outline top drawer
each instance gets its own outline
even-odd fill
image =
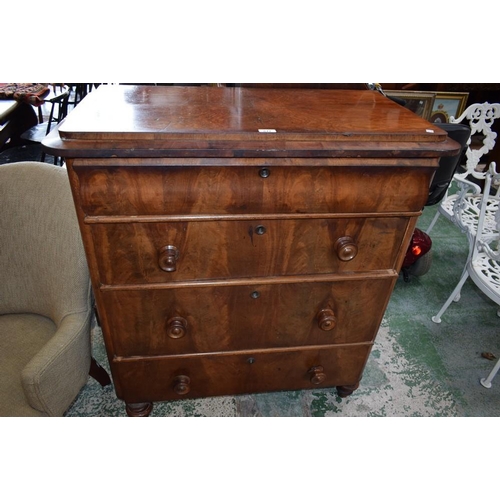
[[[96,166],[74,164],[74,169],[79,179],[79,194],[83,211],[87,216],[140,215],[158,215],[288,213],[368,213],[420,211],[427,200],[429,183],[433,171],[431,167],[412,168],[393,166],[299,166],[295,165],[193,166],[168,165]]]

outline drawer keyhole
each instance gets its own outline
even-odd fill
[[[266,229],[265,226],[261,225],[259,225],[255,227],[255,233],[258,235],[262,235],[266,233]]]

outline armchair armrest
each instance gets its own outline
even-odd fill
[[[90,336],[91,308],[86,311],[67,315],[61,322],[59,327],[51,339],[31,360],[24,368],[21,375],[22,384],[27,400],[32,407],[51,416],[61,416],[75,398],[80,390],[87,382],[91,359]]]

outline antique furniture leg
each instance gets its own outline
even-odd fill
[[[127,415],[131,417],[145,417],[149,416],[151,412],[153,407],[153,403],[147,402],[149,403],[126,403],[126,409]]]
[[[101,327],[101,324],[98,312],[96,307],[94,307],[94,312],[96,320],[97,325],[100,327]]]
[[[89,372],[89,375],[100,383],[103,387],[111,384],[111,380],[108,374],[104,368],[100,366],[94,358],[91,358],[91,364]]]
[[[337,392],[340,397],[343,398],[350,396],[359,386],[359,383],[353,385],[349,385],[337,386]]]

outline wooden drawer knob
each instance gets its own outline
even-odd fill
[[[334,311],[331,309],[324,309],[319,312],[317,316],[318,324],[319,328],[324,331],[329,331],[335,328],[336,324],[336,319]]]
[[[338,258],[343,261],[349,261],[355,258],[358,252],[358,247],[353,238],[349,236],[345,236],[340,238],[337,240],[335,249],[337,254]]]
[[[176,271],[176,263],[179,258],[179,252],[176,246],[168,245],[160,249],[159,253],[158,262],[159,266],[163,271],[168,272],[172,272]]]
[[[167,322],[167,332],[168,336],[174,339],[182,338],[186,334],[187,328],[187,322],[184,318],[180,317],[172,317]]]
[[[190,389],[190,379],[189,377],[184,375],[180,375],[180,376],[175,377],[173,382],[174,384],[173,389],[177,394],[182,395],[189,393]]]
[[[311,383],[315,385],[318,385],[325,381],[326,377],[323,366],[316,366],[309,369],[308,373],[312,374],[311,378],[310,379]]]

